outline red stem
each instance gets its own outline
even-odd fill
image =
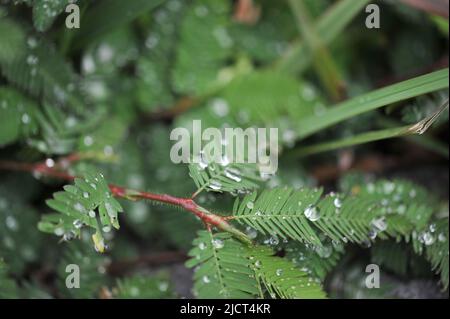
[[[181,198],[166,194],[159,194],[132,190],[116,185],[110,184],[109,187],[113,195],[120,198],[137,200],[140,199],[146,199],[173,205],[178,206],[192,213],[203,221],[207,225],[211,225],[223,230],[232,232],[241,237],[241,234],[228,223],[226,218],[208,212],[200,206],[196,204],[192,198]],[[60,165],[56,165],[49,167],[46,162],[36,163],[19,163],[8,161],[0,161],[0,169],[29,172],[36,173],[69,181],[73,181],[76,177],[66,173],[66,172],[56,169]],[[74,154],[59,160],[58,163],[70,163],[81,159],[81,156]]]

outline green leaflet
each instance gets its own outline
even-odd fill
[[[250,263],[246,246],[232,238],[230,234],[226,233],[213,234],[207,231],[199,231],[198,236],[193,242],[194,248],[189,251],[189,256],[192,258],[186,262],[186,266],[190,268],[197,267],[194,274],[194,291],[198,298],[250,298],[259,295],[258,285],[253,272],[250,267]]]
[[[370,0],[361,0],[355,3],[355,0],[340,0],[332,5],[318,20],[315,27],[316,27],[318,34],[325,44],[328,44],[336,38],[362,9]],[[297,42],[288,50],[283,59],[282,59],[276,63],[276,67],[285,72],[295,73],[304,71],[310,64],[313,57],[311,53],[303,42]]]
[[[265,190],[258,196],[256,192],[246,196],[242,199],[237,198],[233,208],[233,219],[249,226],[266,235],[292,239],[317,246],[322,246],[322,242],[317,234],[322,233],[332,240],[337,243],[343,242],[364,243],[369,242],[377,237],[385,239],[389,236],[393,237],[402,236],[408,237],[414,229],[420,229],[427,224],[433,211],[433,207],[423,205],[419,197],[412,202],[406,201],[408,197],[416,197],[419,191],[410,184],[381,181],[380,186],[368,185],[368,190],[359,190],[357,195],[344,197],[336,194],[330,194],[321,199],[322,190],[304,188],[297,190],[289,188],[277,188],[269,190]],[[374,191],[381,188],[382,192]]]
[[[172,92],[171,69],[176,61],[173,52],[179,47],[178,39],[179,27],[183,20],[183,16],[190,3],[189,1],[180,2],[175,6],[168,1],[155,11],[155,18],[148,33],[145,43],[145,49],[144,53],[137,62],[137,75],[139,79],[137,83],[137,96],[139,103],[139,107],[143,110],[149,110],[169,108],[175,103]]]
[[[261,6],[264,10],[256,24],[252,24],[248,25],[243,23],[235,22],[230,25],[230,34],[235,42],[235,46],[258,62],[272,63],[276,58],[280,58],[288,47],[290,41],[297,33],[295,26],[292,22],[292,16],[287,7],[287,3],[281,2],[275,2],[271,0],[259,0],[255,4]]]
[[[433,270],[440,274],[441,282],[444,290],[447,290],[449,285],[449,223],[448,219],[441,219],[431,224],[427,232],[420,235],[422,240],[426,246],[426,250],[425,254],[428,261],[429,260],[433,268]]]
[[[26,50],[15,55],[13,60],[4,61],[0,58],[0,69],[4,77],[17,87],[33,96],[37,99],[51,104],[68,106],[72,107],[74,111],[79,112],[86,110],[81,97],[77,89],[77,76],[71,67],[53,46],[42,39],[39,39],[33,36],[29,36],[23,44]]]
[[[140,275],[139,274],[117,280],[117,290],[116,297],[122,299],[133,299],[137,298],[150,299],[154,299],[175,298],[176,296],[170,283],[168,274],[164,273],[160,273],[154,276]]]
[[[197,189],[196,194],[197,194],[204,190],[215,192],[226,192],[235,195],[239,193],[245,193],[258,188],[261,180],[258,174],[256,165],[250,164],[227,164],[225,167],[212,161],[206,165],[200,158],[198,163],[193,163],[189,165],[190,176],[195,182]]]
[[[285,247],[286,254],[285,258],[289,260],[299,268],[313,276],[315,276],[323,281],[326,276],[336,265],[340,260],[343,254],[343,246],[327,244],[320,247],[314,247],[292,242],[287,244],[286,249]]]
[[[261,280],[272,298],[279,297],[285,299],[318,299],[325,298],[326,296],[320,285],[320,281],[314,279],[305,272],[295,267],[294,264],[282,258],[273,256],[273,251],[266,247],[256,247],[251,250],[250,256],[257,278]]]
[[[40,256],[43,242],[39,232],[36,232],[36,225],[39,219],[38,212],[21,197],[18,196],[5,185],[0,186],[0,258],[4,258],[10,268],[10,272],[16,275],[20,275],[26,270],[28,265],[36,261]]]
[[[106,121],[98,128],[94,130],[95,127],[104,116],[102,108],[94,113],[86,114],[82,117],[77,117],[70,112],[65,110],[59,106],[45,104],[40,107],[21,92],[11,87],[0,87],[0,145],[7,145],[21,139],[27,138],[27,144],[32,146],[43,153],[58,154],[65,154],[75,150],[78,136],[83,132],[87,133],[79,138],[82,142],[88,135],[93,139],[92,144],[84,145],[81,142],[79,149],[84,151],[89,150],[103,150],[107,146],[113,146],[120,140],[124,133],[123,123],[119,123],[115,117]],[[116,126],[114,131],[104,129],[107,124]],[[87,134],[89,131],[91,135]]]
[[[303,118],[313,115],[317,107],[319,109],[324,107],[319,98],[314,88],[306,83],[299,82],[295,78],[280,72],[272,71],[256,71],[236,77],[223,91],[221,95],[228,105],[231,113],[237,119],[245,117],[248,122],[253,123],[269,123],[273,124],[275,119],[283,118],[284,117],[291,120],[292,124]]]
[[[126,125],[119,118],[115,117],[110,117],[101,123],[96,129],[89,133],[81,136],[78,141],[78,150],[81,152],[95,152],[103,155],[107,158],[112,156],[114,152],[114,147],[116,147],[119,143],[123,141],[126,131]]]
[[[309,11],[306,6],[306,2],[299,0],[288,0],[292,12],[296,19],[297,26],[308,49],[311,53],[313,57],[313,64],[315,71],[319,78],[323,86],[327,91],[329,96],[335,101],[340,99],[345,87],[345,84],[336,63],[328,49],[323,42],[321,38],[313,25]]]
[[[83,226],[88,226],[96,230],[92,238],[96,250],[100,252],[104,252],[106,248],[102,233],[106,233],[110,232],[112,228],[119,229],[118,213],[123,211],[122,207],[112,196],[108,186],[102,174],[96,173],[86,173],[84,179],[78,178],[75,179],[75,185],[66,185],[63,192],[56,192],[53,199],[47,200],[47,205],[62,214],[65,217],[58,217],[58,215],[45,215],[38,226],[41,231],[52,233],[63,237],[63,240],[69,240],[80,236],[80,231]]]
[[[371,249],[371,262],[376,264],[386,269],[394,272],[403,276],[407,274],[408,266],[409,261],[408,250],[405,244],[397,243],[386,241],[382,241],[375,244]]]
[[[323,191],[317,189],[309,190],[305,188],[295,192],[291,189],[285,188],[279,188],[271,190],[264,190],[258,197],[256,192],[250,195],[245,196],[241,201],[238,197],[235,201],[233,209],[234,219],[241,223],[244,223],[262,233],[268,235],[277,235],[283,238],[289,238],[314,244],[320,246],[320,241],[315,232],[304,215],[304,211],[317,203]]]
[[[44,153],[57,154],[66,154],[75,151],[81,135],[84,133],[84,137],[88,136],[88,131],[97,136],[100,141],[104,140],[109,141],[108,136],[113,135],[120,134],[120,125],[117,132],[100,134],[102,126],[98,127],[100,121],[104,119],[104,109],[100,108],[92,113],[85,113],[82,117],[78,117],[69,112],[65,112],[58,107],[44,104],[41,111],[35,112],[36,121],[38,124],[40,133],[39,136],[30,140],[29,144],[33,146],[40,151]],[[98,146],[99,143],[92,140],[92,146]],[[79,150],[85,150],[86,147],[79,146]],[[105,122],[114,121],[114,118]]]
[[[0,146],[15,142],[18,138],[36,133],[37,127],[34,113],[37,107],[34,102],[30,100],[14,89],[7,87],[0,87]]]
[[[33,7],[33,22],[36,29],[41,32],[45,31],[50,28],[54,21],[58,16],[59,14],[63,12],[66,7],[72,1],[68,0],[34,0]]]
[[[10,269],[9,265],[5,264],[4,260],[0,257],[0,299],[17,299],[21,298],[40,299],[48,299],[52,297],[49,294],[36,284],[25,281],[20,282],[20,286],[17,281],[8,275]]]
[[[265,292],[269,293],[272,298],[323,298],[325,295],[318,283],[306,273],[287,260],[274,256],[274,252],[267,247],[255,246],[248,246],[233,239],[229,233],[214,234],[207,231],[200,231],[197,238],[193,242],[194,248],[188,253],[192,258],[186,262],[186,267],[195,267],[194,280],[194,291],[199,298],[237,298],[264,297]]]
[[[52,25],[55,19],[63,12],[67,5],[74,1],[66,0],[19,0],[14,2],[14,4],[23,3],[27,4],[28,6],[32,7],[33,23],[36,30],[40,32],[44,32],[48,30]]]
[[[10,105],[9,98],[4,96],[5,92],[3,88],[1,93],[0,91],[0,95],[2,99],[0,109],[0,145],[2,146],[10,143],[15,141],[19,137],[20,133],[20,126],[21,121],[20,116],[20,111],[14,105]]]
[[[15,23],[11,20],[2,16],[1,17],[2,13],[0,12],[1,19],[0,22],[0,65],[9,63],[14,60],[18,56],[23,55],[25,50],[25,34],[23,30]]]
[[[172,80],[175,91],[189,95],[194,95],[199,96],[204,94],[227,81],[226,77],[221,77],[219,71],[225,64],[230,55],[233,42],[228,33],[227,26],[227,21],[230,9],[229,2],[218,0],[194,0],[186,12],[180,26],[178,49],[176,53],[176,62],[172,71]]]

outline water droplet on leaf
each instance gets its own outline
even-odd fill
[[[304,212],[305,217],[309,219],[309,220],[313,222],[319,220],[320,216],[320,213],[318,208],[312,205],[311,205],[307,207],[307,208]]]

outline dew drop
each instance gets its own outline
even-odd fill
[[[397,210],[398,214],[402,215],[405,214],[407,207],[406,209],[406,205],[401,205],[399,206],[398,206]]]
[[[204,282],[205,284],[210,283],[210,278],[209,277],[205,275],[205,276],[202,277],[203,284]]]
[[[247,227],[246,229],[246,233],[249,238],[251,239],[255,239],[257,236],[257,232],[254,228],[250,227]]]
[[[230,164],[230,162],[229,158],[225,155],[221,158],[220,165],[224,167]]]
[[[100,61],[100,62],[105,63],[109,62],[113,57],[114,55],[114,50],[107,44],[101,44],[98,50],[98,57]]]
[[[329,258],[331,256],[332,252],[332,248],[329,246],[322,246],[324,247],[319,247],[316,251],[318,255],[322,258]]]
[[[21,120],[23,124],[27,124],[30,123],[30,117],[29,115],[25,113],[25,114],[22,115]]]
[[[221,190],[222,186],[222,185],[219,181],[215,180],[211,180],[210,183],[209,187],[213,190]]]
[[[74,220],[73,224],[76,229],[80,229],[83,225],[83,222],[81,220],[77,219],[75,220]]]
[[[391,182],[387,182],[383,184],[383,190],[386,195],[387,195],[391,194],[394,190],[395,188],[395,184]]]
[[[375,192],[375,185],[373,183],[369,183],[367,186],[367,191],[370,195],[371,194]]]
[[[313,222],[319,220],[320,216],[320,212],[319,212],[318,208],[312,205],[311,205],[307,207],[307,208],[304,212],[305,217],[309,219],[309,220]]]
[[[369,231],[368,235],[370,239],[374,240],[377,236],[377,231],[373,229]]]
[[[424,232],[421,236],[421,238],[423,242],[426,246],[428,246],[432,245],[435,241],[435,239],[430,232]]]
[[[371,224],[375,229],[377,232],[381,232],[386,230],[387,228],[387,223],[385,219],[385,217],[380,217],[380,218],[372,220]]]
[[[33,55],[29,55],[26,60],[27,64],[31,65],[35,65],[37,64],[39,59],[38,58],[38,57]]]
[[[83,140],[84,145],[86,146],[90,146],[92,145],[94,141],[92,137],[90,136],[85,136]]]
[[[224,247],[224,243],[223,240],[219,239],[215,239],[212,241],[212,245],[213,245],[215,249],[220,249]]]
[[[342,202],[340,198],[336,197],[333,202],[334,206],[337,208],[341,208],[342,206]]]
[[[54,167],[55,165],[55,163],[53,159],[49,158],[47,158],[45,162],[45,165],[50,168]]]
[[[36,47],[37,45],[37,40],[33,37],[29,37],[27,40],[27,42],[28,46],[32,49]]]
[[[158,289],[162,292],[163,292],[167,291],[169,284],[167,282],[163,281],[164,282],[160,282],[158,285]]]
[[[225,117],[229,112],[229,107],[227,101],[223,99],[217,98],[213,100],[211,106],[213,112],[219,117]]]
[[[195,14],[200,17],[204,17],[204,16],[208,15],[209,10],[208,9],[207,7],[202,5],[203,6],[197,6],[195,9]]]
[[[429,229],[431,233],[434,233],[436,230],[436,224],[430,224]]]
[[[279,244],[279,240],[277,236],[271,236],[268,241],[269,244],[275,246]]]
[[[305,85],[302,90],[301,93],[302,97],[307,101],[311,101],[316,98],[316,94],[314,90],[311,86]]]
[[[7,218],[6,216],[6,226],[13,231],[17,231],[18,229],[18,224],[16,219],[12,216],[8,216]]]
[[[282,139],[284,143],[285,143],[287,147],[292,148],[295,144],[296,139],[297,135],[294,130],[288,129],[283,132]]]
[[[198,154],[196,161],[197,159],[198,167],[201,169],[199,170],[203,170],[207,168],[208,167],[208,163],[204,156],[203,152],[200,152],[199,156]]]
[[[107,145],[103,148],[103,152],[106,157],[109,157],[113,155],[114,154],[114,150],[112,146],[108,145]]]
[[[240,171],[237,169],[232,168],[228,167],[229,168],[226,168],[224,172],[226,177],[235,181],[236,182],[240,182],[242,179],[240,175],[241,175]]]
[[[96,68],[96,66],[93,58],[92,55],[86,55],[82,60],[82,67],[83,71],[87,74],[95,72]]]
[[[62,236],[64,233],[64,229],[62,228],[57,228],[54,230],[54,234],[58,236]]]
[[[75,238],[76,236],[75,232],[71,231],[68,232],[63,234],[63,240],[65,241],[69,241]]]
[[[86,212],[85,211],[85,210],[84,206],[80,203],[76,203],[74,206],[74,209],[82,213]]]

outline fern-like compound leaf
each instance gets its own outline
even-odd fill
[[[45,31],[50,28],[52,24],[59,14],[63,12],[65,8],[71,1],[69,0],[35,0],[33,4],[33,22],[36,29],[41,32]]]
[[[194,282],[194,290],[198,297],[211,298],[237,298],[264,297],[267,291],[273,298],[321,298],[325,296],[317,279],[315,279],[306,272],[298,268],[291,262],[283,258],[276,257],[270,248],[261,246],[248,246],[234,239],[227,233],[214,234],[207,231],[200,231],[193,243],[195,247],[188,253],[192,258],[185,264],[189,267],[195,267]]]
[[[287,245],[285,249],[286,253],[285,257],[299,268],[308,273],[313,277],[319,278],[321,280],[325,279],[326,275],[336,266],[344,252],[341,245],[335,245],[325,244],[322,246],[312,247],[292,242]]]
[[[64,191],[56,192],[53,199],[47,200],[47,205],[62,214],[62,216],[50,215],[41,221],[39,227],[42,231],[51,232],[64,237],[63,239],[70,239],[80,236],[80,230],[84,225],[97,230],[92,237],[96,250],[103,253],[105,249],[104,239],[102,234],[110,232],[112,228],[119,229],[118,212],[124,211],[118,201],[112,197],[110,190],[102,174],[96,173],[86,173],[84,178],[76,178],[74,184],[64,186]]]
[[[197,238],[193,242],[194,248],[188,253],[192,258],[186,263],[187,267],[195,268],[194,281],[194,291],[199,298],[250,298],[259,295],[258,285],[248,259],[248,251],[246,246],[232,238],[230,234],[226,233],[213,234],[207,231],[200,231]]]
[[[264,190],[259,196],[256,192],[246,196],[242,199],[236,198],[233,210],[233,219],[245,224],[266,235],[279,236],[285,239],[289,238],[318,246],[323,245],[317,234],[322,233],[332,240],[337,243],[361,243],[373,240],[377,237],[384,239],[388,237],[407,236],[419,223],[429,219],[432,208],[418,205],[414,203],[404,207],[405,211],[401,214],[396,213],[385,203],[385,199],[379,200],[377,196],[365,195],[343,197],[336,194],[330,194],[321,199],[322,191],[317,189],[305,189],[294,190],[290,188],[274,188],[276,189]]]
[[[234,219],[255,229],[263,234],[276,235],[284,238],[288,238],[317,245],[322,245],[315,231],[311,226],[310,223],[305,215],[305,211],[314,209],[322,193],[319,189],[310,190],[305,188],[295,192],[291,189],[287,188],[276,188],[278,189],[265,190],[258,196],[256,192],[246,196],[242,200],[236,198],[233,210]]]
[[[264,285],[272,298],[279,297],[289,299],[310,299],[325,298],[326,296],[320,284],[320,280],[315,280],[305,272],[296,267],[293,263],[279,257],[273,256],[273,251],[266,247],[257,247],[252,249],[250,259],[254,262],[253,265],[257,277]]]
[[[261,180],[257,172],[256,164],[244,164],[232,163],[220,164],[213,162],[208,163],[204,162],[200,159],[200,164],[194,163],[189,165],[190,176],[194,181],[198,189],[197,193],[203,190],[215,192],[226,192],[236,196],[239,193],[246,193],[258,188]]]
[[[427,230],[431,233],[422,234],[422,239],[426,247],[426,253],[425,253],[427,260],[429,260],[433,268],[436,272],[440,274],[441,282],[445,290],[447,290],[449,285],[449,240],[448,242],[449,234],[449,222],[448,218],[446,219],[441,219],[430,225],[429,230]]]

